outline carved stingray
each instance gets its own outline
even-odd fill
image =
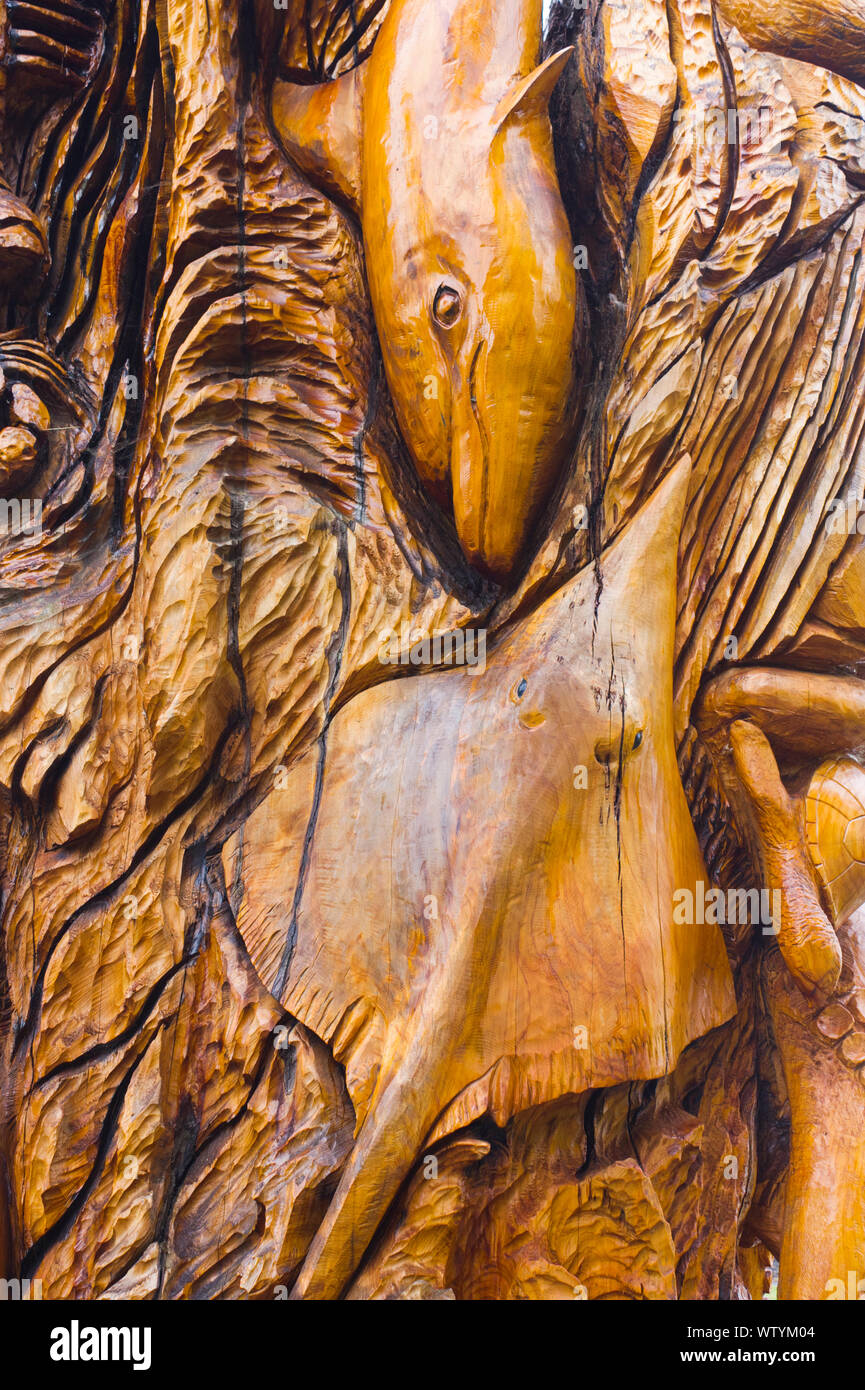
[[[689,463],[683,460],[602,559],[602,585],[590,565],[512,631],[493,651],[483,676],[457,670],[390,682],[357,696],[330,726],[324,784],[283,999],[287,1008],[327,1041],[344,1066],[359,1125],[355,1148],[297,1286],[299,1296],[337,1297],[422,1147],[488,1110],[501,1125],[519,1110],[570,1092],[668,1073],[684,1046],[734,1014],[735,1004],[726,954],[718,927],[673,922],[673,892],[707,879],[678,773],[672,729],[672,665],[676,549]],[[273,872],[286,840],[279,799],[294,803],[307,774],[299,768],[294,786],[272,794],[225,851],[244,885],[238,923],[263,982],[276,991],[281,949],[294,930],[295,879],[291,862]],[[393,827],[390,856],[382,860],[382,825]]]
[[[310,88],[277,81],[273,96],[274,125],[293,160],[358,212],[363,235],[369,286],[388,382],[402,432],[422,479],[445,506],[452,505],[460,542],[472,564],[503,581],[517,566],[562,470],[576,402],[575,326],[583,296],[574,270],[572,240],[557,183],[547,102],[573,50],[564,49],[536,68],[541,39],[541,0],[507,0],[481,7],[473,0],[394,0],[367,62],[333,83]]]

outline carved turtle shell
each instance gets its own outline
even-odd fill
[[[865,901],[865,769],[850,758],[828,760],[816,770],[808,790],[805,809],[806,837],[813,863],[826,899],[837,924],[843,921]]]

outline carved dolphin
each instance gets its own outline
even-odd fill
[[[562,472],[576,406],[584,297],[576,276],[571,234],[557,183],[547,102],[573,51],[565,48],[537,66],[542,36],[542,0],[393,0],[368,60],[337,81],[312,87],[277,81],[273,96],[273,124],[288,154],[316,181],[358,213],[363,237],[370,294],[389,386],[399,423],[420,477],[443,506],[452,508],[460,543],[473,566],[502,582],[513,573]]]

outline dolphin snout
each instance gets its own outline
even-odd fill
[[[530,333],[527,342],[498,335],[497,339],[474,344],[461,388],[454,391],[451,419],[450,466],[454,518],[461,547],[472,566],[502,585],[513,579],[525,560],[530,541],[560,477],[570,416],[569,380],[570,368],[570,342],[549,345],[540,334]],[[556,350],[565,361],[556,367]]]
[[[519,567],[544,494],[539,493],[546,470],[536,441],[532,399],[526,399],[516,374],[510,373],[490,387],[490,346],[483,340],[472,351],[463,398],[455,401],[452,420],[451,473],[454,518],[462,550],[475,568],[498,583],[505,584]]]
[[[510,567],[507,558],[497,553],[490,531],[490,490],[497,480],[491,477],[490,432],[486,415],[486,362],[488,350],[486,343],[482,341],[476,344],[472,353],[463,398],[455,403],[451,443],[451,472],[454,518],[461,546],[470,563],[496,580],[505,578]]]

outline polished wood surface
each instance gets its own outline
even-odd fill
[[[539,64],[542,0],[517,0],[485,9],[473,0],[392,0],[369,60],[334,83],[312,88],[277,82],[273,118],[286,151],[303,167],[352,199],[360,218],[369,286],[388,383],[402,433],[419,474],[437,500],[452,512],[466,558],[494,578],[505,582],[524,558],[525,547],[562,473],[578,390],[585,317],[577,312],[578,291],[572,239],[558,189],[547,106],[573,51],[568,46]]]
[[[43,1299],[647,1300],[836,1299],[865,1279],[865,459],[862,451],[865,344],[865,22],[859,0],[668,0],[630,4],[455,0],[119,1],[33,0],[23,25],[2,17],[0,238],[0,841],[3,871],[0,988],[0,1278],[38,1281]]]

